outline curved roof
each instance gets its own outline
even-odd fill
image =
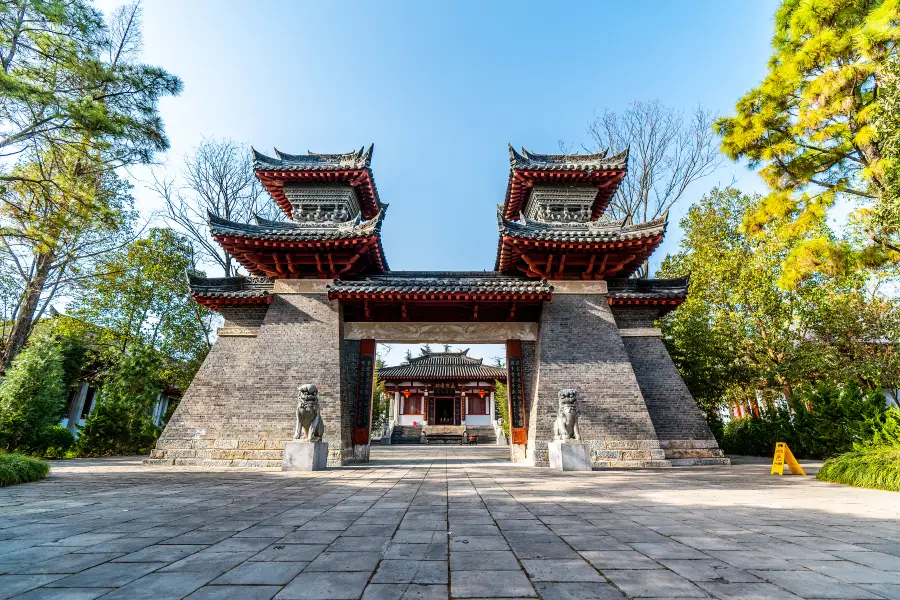
[[[374,218],[367,221],[358,220],[333,223],[299,223],[291,221],[274,221],[256,217],[257,224],[249,224],[230,221],[209,212],[207,216],[211,233],[214,237],[220,235],[229,235],[243,238],[282,241],[315,241],[358,238],[366,238],[379,233],[387,207],[386,203]]]
[[[371,164],[374,143],[367,150],[364,146],[357,151],[335,154],[307,152],[307,154],[288,154],[275,149],[276,157],[270,157],[251,148],[254,170],[278,170],[283,171],[306,170],[340,170],[349,169],[354,170],[368,168]]]
[[[668,212],[657,218],[644,223],[627,223],[623,220],[609,221],[594,221],[567,223],[550,223],[538,221],[529,221],[522,217],[520,221],[511,221],[504,218],[503,206],[498,208],[498,219],[502,246],[502,236],[509,236],[526,239],[559,242],[603,243],[645,238],[664,234],[667,226]]]
[[[684,299],[687,294],[689,281],[688,277],[667,279],[642,279],[624,278],[607,280],[608,290],[608,297],[612,299]]]
[[[355,294],[416,294],[429,295],[468,294],[506,296],[507,295],[532,295],[549,298],[553,288],[546,281],[506,275],[495,272],[454,272],[400,271],[390,271],[382,275],[375,275],[357,279],[345,279],[335,280],[327,286],[330,295]]]
[[[400,380],[407,379],[423,380],[436,379],[485,380],[506,380],[506,369],[498,367],[484,365],[482,359],[477,359],[467,356],[468,350],[458,352],[430,352],[411,360],[407,364],[379,369],[378,376],[382,379]]]
[[[629,148],[608,156],[608,150],[590,154],[542,154],[529,152],[523,147],[520,155],[510,144],[509,149],[511,170],[558,170],[573,171],[618,170],[627,168]]]
[[[275,279],[270,277],[248,276],[240,276],[213,278],[204,277],[188,271],[186,275],[191,296],[201,305],[214,310],[223,306],[247,304],[267,304],[273,295],[274,283]]]

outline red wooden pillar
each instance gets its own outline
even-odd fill
[[[360,352],[357,373],[357,378],[353,443],[357,445],[367,445],[369,442],[371,422],[372,398],[374,382],[376,340],[360,340]]]
[[[507,340],[507,393],[509,405],[511,444],[527,445],[527,419],[522,350],[521,340]]]

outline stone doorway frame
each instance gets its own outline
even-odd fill
[[[528,412],[529,402],[525,390],[525,378],[522,366],[522,342],[538,342],[540,324],[533,322],[343,322],[343,339],[359,341],[362,349],[360,360],[370,352],[373,358],[378,343],[422,343],[437,342],[459,344],[504,344],[506,348],[507,376],[507,407],[511,422],[515,414],[519,416],[510,425],[510,455],[513,462],[526,462]],[[355,415],[368,411],[367,423],[371,424],[372,398],[360,397],[360,390],[373,390],[372,380],[366,387],[359,378],[357,388]],[[363,421],[357,418],[354,436],[354,446],[370,443],[367,430],[362,430],[359,426]]]

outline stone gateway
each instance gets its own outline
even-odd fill
[[[556,155],[509,150],[510,168],[506,194],[497,212],[499,237],[493,272],[430,272],[390,271],[382,244],[381,229],[387,210],[374,184],[371,147],[343,154],[253,154],[255,174],[285,217],[240,224],[209,214],[211,235],[250,275],[225,278],[188,277],[193,300],[223,315],[217,339],[147,461],[153,465],[282,466],[286,443],[301,434],[328,443],[328,466],[368,461],[376,342],[397,342],[506,343],[511,459],[548,467],[548,449],[560,427],[587,447],[593,467],[661,466],[728,463],[669,356],[654,321],[684,301],[688,280],[629,279],[662,242],[668,215],[643,223],[607,218],[605,210],[627,170],[628,152]],[[474,372],[449,389],[424,381],[434,393],[420,410],[424,421],[476,421],[489,410],[482,403],[494,383]],[[577,389],[577,429],[570,429],[559,401],[567,398]],[[304,423],[303,393],[317,397],[319,422]],[[412,375],[395,379],[395,394],[418,391]],[[469,369],[465,357],[431,357]],[[455,400],[437,402],[438,393]]]

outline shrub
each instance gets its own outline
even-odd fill
[[[0,486],[6,486],[34,481],[44,478],[49,474],[50,468],[46,462],[19,454],[13,453],[0,453]]]
[[[40,447],[35,448],[36,454],[40,454],[47,458],[63,458],[68,450],[72,447],[75,442],[75,438],[71,431],[66,428],[59,425],[54,425],[40,434]]]
[[[845,484],[854,486],[893,491],[900,491],[900,445],[878,445],[876,446],[865,446],[826,461],[816,476],[819,480]]]
[[[66,392],[63,355],[57,342],[51,335],[33,335],[28,346],[18,354],[0,385],[0,446],[7,449],[29,449],[40,446],[40,435],[58,422],[65,408]]]
[[[128,454],[145,454],[152,448],[161,430],[151,420],[152,407],[162,386],[159,376],[160,359],[152,349],[136,347],[131,354],[125,356],[113,366],[105,383],[98,395],[97,403],[81,429],[74,449],[77,454],[83,456],[104,456]]]
[[[721,447],[726,453],[762,456],[772,456],[776,442],[787,442],[795,456],[806,458],[826,458],[849,451],[858,443],[864,443],[871,439],[881,427],[881,420],[886,410],[884,397],[878,392],[864,393],[855,385],[847,385],[840,388],[824,384],[812,390],[796,394],[793,399],[794,411],[769,407],[762,411],[761,415],[732,420],[724,427],[721,440]]]

